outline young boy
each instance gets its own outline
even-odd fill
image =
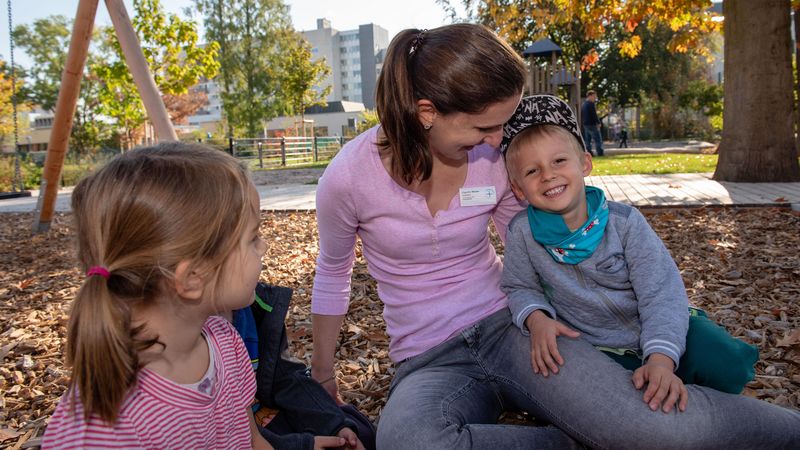
[[[508,296],[513,319],[525,334],[531,333],[531,361],[534,372],[546,376],[565,363],[557,350],[557,336],[582,337],[634,372],[633,383],[638,390],[647,385],[643,399],[653,411],[661,408],[667,414],[677,402],[678,410],[685,411],[688,395],[684,383],[700,384],[731,393],[739,393],[754,374],[753,365],[758,359],[758,349],[730,336],[698,310],[691,311],[680,274],[668,251],[637,209],[620,203],[606,201],[603,190],[585,186],[584,179],[592,171],[592,157],[585,149],[573,112],[565,102],[548,94],[523,98],[514,115],[504,127],[504,136],[500,149],[504,152],[512,188],[517,198],[526,198],[530,206],[510,222],[506,243],[502,289]]]

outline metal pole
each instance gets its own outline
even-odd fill
[[[229,154],[233,156],[234,154],[234,139],[231,137],[229,137],[229,145],[228,150]]]
[[[285,137],[281,137],[280,148],[281,146],[281,164],[282,166],[286,166],[286,141]]]
[[[313,148],[313,162],[318,162],[318,140],[316,136],[314,136],[316,135],[312,136]]]
[[[33,233],[45,232],[49,230],[57,196],[61,174],[80,89],[80,84],[90,44],[93,26],[99,0],[80,0],[78,6],[72,32],[65,66],[62,75],[53,124],[48,146],[47,155],[43,171],[39,197],[34,215],[35,219],[32,228]]]
[[[258,147],[259,167],[262,168],[264,167],[263,164],[262,142],[263,141],[259,141],[257,145]]]
[[[137,87],[150,120],[155,130],[156,135],[160,141],[178,141],[177,136],[174,130],[160,93],[150,72],[149,67],[141,48],[138,38],[129,18],[123,0],[105,0],[106,5],[113,24],[129,70]]]

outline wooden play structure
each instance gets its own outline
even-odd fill
[[[569,64],[560,60],[563,50],[550,39],[544,38],[535,42],[524,51],[522,55],[530,57],[529,68],[529,79],[526,87],[529,95],[544,94],[559,95],[559,86],[565,86],[567,90],[568,101],[580,119],[581,94],[580,89],[580,65],[576,63]]]
[[[78,6],[56,106],[55,115],[42,177],[41,189],[35,213],[33,232],[43,232],[49,229],[53,214],[62,170],[75,111],[80,90],[81,79],[86,61],[99,0],[80,0]],[[150,122],[159,141],[176,141],[177,137],[160,94],[148,66],[134,29],[122,0],[104,0],[127,64],[141,97]]]

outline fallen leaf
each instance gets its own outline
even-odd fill
[[[789,332],[781,339],[777,341],[776,346],[779,347],[789,347],[800,344],[800,329],[794,329]]]

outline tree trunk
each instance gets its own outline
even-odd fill
[[[790,0],[724,0],[724,75],[724,123],[717,167],[713,178],[720,181],[767,182],[800,181],[800,168],[798,164],[793,131],[793,84],[791,62],[790,19]]]

